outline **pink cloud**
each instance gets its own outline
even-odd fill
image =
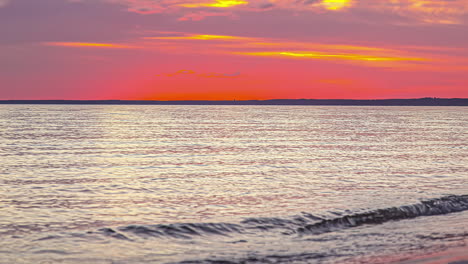
[[[207,17],[219,16],[232,17],[230,18],[236,17],[230,12],[212,12],[201,11],[197,12],[194,12],[188,13],[184,15],[177,20],[182,21],[190,21],[188,20],[195,21],[199,21],[204,19]]]
[[[318,13],[363,12],[361,11],[376,13],[394,14],[398,17],[403,18],[414,23],[437,24],[462,24],[468,22],[463,20],[468,14],[468,1],[464,0],[395,0],[391,1],[385,0],[162,0],[158,1],[150,0],[100,0],[126,6],[129,11],[143,14],[160,13],[171,13],[181,15],[181,20],[201,20],[206,17],[213,16],[229,16],[234,12],[241,12],[264,11],[273,9],[312,12]],[[402,21],[394,21],[392,22],[402,24]],[[228,12],[218,12],[223,10]]]

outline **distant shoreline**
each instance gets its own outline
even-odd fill
[[[238,101],[234,100],[230,101],[226,100],[213,101],[205,100],[183,100],[167,101],[145,100],[0,100],[0,104],[58,104],[81,105],[319,105],[364,106],[468,106],[468,98],[419,98],[415,99],[382,99],[368,100],[346,99],[281,99],[259,100],[244,100]]]

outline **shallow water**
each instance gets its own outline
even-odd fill
[[[395,260],[388,256],[424,253],[465,245],[468,240],[468,107],[225,106],[109,106],[75,105],[0,105],[0,263],[162,263],[190,261],[196,263],[214,263],[218,261],[280,263],[385,263]]]

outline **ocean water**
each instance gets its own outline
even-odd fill
[[[466,246],[468,239],[468,107],[250,106],[153,106],[59,105],[0,105],[0,263],[304,263],[391,263],[411,256]]]

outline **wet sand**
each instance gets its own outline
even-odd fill
[[[449,250],[427,255],[414,257],[403,261],[393,262],[395,264],[468,264],[468,246],[460,248],[453,249],[449,249]]]

